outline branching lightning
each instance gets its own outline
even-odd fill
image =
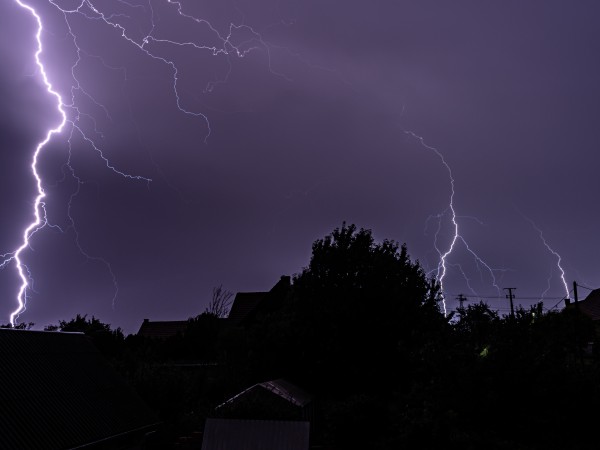
[[[561,255],[557,252],[549,245],[544,236],[543,232],[536,224],[532,219],[528,217],[521,213],[524,219],[528,221],[537,232],[540,239],[545,247],[556,259],[556,264],[558,269],[560,273],[560,279],[565,291],[565,298],[569,298],[570,293],[568,287],[565,276],[566,276],[565,270],[562,266],[562,259]],[[547,283],[550,287],[550,281],[552,277],[552,271],[548,278]],[[541,295],[543,296],[547,292],[549,288]]]
[[[10,324],[15,325],[18,318],[26,309],[27,305],[28,291],[32,289],[33,280],[29,269],[22,259],[23,252],[30,247],[33,236],[45,227],[58,227],[50,224],[48,220],[45,201],[46,195],[41,177],[38,170],[38,161],[41,154],[54,135],[63,132],[67,124],[73,126],[68,140],[69,148],[69,159],[66,164],[78,185],[78,189],[70,196],[68,208],[68,217],[76,235],[76,243],[79,249],[87,258],[103,262],[107,267],[112,277],[115,288],[114,304],[117,291],[116,278],[109,263],[102,258],[92,256],[85,252],[79,241],[79,237],[74,220],[70,213],[72,201],[77,195],[82,181],[76,174],[70,163],[71,147],[71,140],[73,136],[73,130],[77,130],[83,139],[97,152],[108,168],[120,176],[137,180],[143,180],[149,183],[150,179],[142,176],[130,175],[117,169],[109,160],[95,143],[93,139],[89,138],[78,124],[82,114],[75,105],[75,92],[80,91],[108,114],[107,109],[97,102],[82,88],[75,75],[75,69],[81,59],[81,51],[77,45],[75,36],[69,26],[69,31],[77,50],[77,60],[70,69],[76,84],[71,89],[71,103],[65,102],[59,92],[55,90],[49,79],[41,57],[43,51],[42,34],[44,30],[42,20],[40,16],[33,7],[19,0],[15,0],[16,4],[30,13],[33,17],[37,24],[35,39],[37,45],[34,58],[46,90],[50,96],[54,98],[57,112],[60,118],[59,122],[55,127],[48,130],[44,139],[36,146],[30,167],[35,181],[37,193],[33,203],[33,220],[23,231],[21,244],[13,251],[1,255],[0,269],[14,263],[21,283],[17,295],[17,307],[10,315]],[[74,111],[74,118],[70,120],[67,110]]]
[[[312,65],[299,54],[267,42],[258,30],[246,24],[242,13],[242,22],[230,23],[220,31],[207,20],[187,13],[179,0],[162,0],[176,17],[211,34],[212,40],[207,44],[193,40],[176,40],[161,35],[160,24],[151,0],[144,5],[133,4],[123,0],[116,0],[128,13],[106,12],[92,0],[80,0],[72,7],[66,8],[57,0],[47,0],[64,18],[68,36],[74,46],[75,58],[70,73],[73,82],[69,93],[61,95],[49,78],[42,59],[44,26],[41,16],[26,0],[13,0],[33,17],[37,25],[35,36],[37,46],[34,57],[46,90],[55,103],[59,122],[45,134],[45,138],[35,147],[30,166],[37,190],[33,203],[33,219],[24,229],[18,245],[15,249],[0,255],[0,270],[14,264],[20,281],[16,301],[18,306],[10,315],[10,321],[14,326],[20,315],[26,310],[28,297],[33,285],[32,275],[23,258],[25,252],[30,248],[33,237],[45,227],[59,227],[49,222],[46,209],[46,194],[38,166],[39,157],[54,137],[62,133],[67,134],[68,156],[62,172],[76,182],[76,187],[68,199],[67,216],[78,249],[86,258],[103,264],[111,275],[114,286],[113,308],[118,294],[117,278],[108,261],[101,257],[92,255],[82,246],[72,211],[73,204],[85,182],[77,173],[71,163],[74,138],[78,139],[99,156],[106,168],[123,178],[149,184],[152,180],[146,176],[128,174],[112,163],[98,142],[104,136],[93,115],[81,109],[77,102],[83,98],[112,122],[109,110],[89,92],[78,79],[78,67],[85,58],[98,58],[106,65],[100,56],[90,54],[83,50],[77,37],[74,16],[98,23],[115,33],[129,45],[147,57],[167,67],[169,72],[168,84],[175,105],[181,113],[199,120],[206,128],[203,138],[206,144],[212,131],[207,115],[186,103],[180,81],[181,71],[175,58],[163,55],[163,49],[184,48],[227,59],[229,70],[204,85],[203,93],[213,92],[217,86],[228,82],[231,74],[233,58],[243,58],[255,51],[265,52],[269,73],[291,82],[290,76],[275,70],[271,51],[283,51],[312,67],[335,72],[330,69]],[[444,283],[450,271],[456,270],[464,279],[467,287],[473,294],[477,294],[463,266],[451,257],[459,247],[473,259],[482,279],[484,274],[489,274],[491,285],[500,295],[502,291],[495,275],[508,269],[493,268],[479,256],[460,232],[461,219],[479,220],[473,217],[458,215],[455,206],[455,179],[451,168],[442,152],[426,143],[424,138],[411,131],[403,132],[438,158],[447,174],[449,183],[448,203],[443,211],[430,217],[427,221],[437,222],[433,245],[437,255],[437,267],[431,271],[441,285],[444,315],[448,312],[445,298]],[[149,17],[147,29],[138,34],[132,32],[122,22],[131,18],[128,14],[135,10],[143,10]],[[527,219],[537,231],[545,247],[556,257],[565,291],[569,295],[560,256],[546,241],[542,232],[531,219]],[[451,238],[448,242],[441,242],[442,227],[449,224]]]
[[[43,64],[40,59],[42,48],[41,34],[43,29],[41,18],[31,6],[23,3],[19,0],[15,0],[20,7],[26,9],[35,19],[37,23],[37,30],[36,35],[37,49],[34,56],[48,93],[55,98],[58,112],[61,118],[59,124],[47,132],[45,139],[38,144],[34,152],[31,166],[31,170],[36,182],[37,192],[34,202],[34,220],[23,232],[21,245],[13,252],[3,255],[4,259],[0,267],[6,266],[10,262],[14,260],[21,283],[17,297],[17,308],[10,314],[10,322],[14,325],[17,318],[26,308],[27,292],[31,279],[27,268],[21,259],[23,251],[29,247],[31,237],[47,224],[47,219],[44,199],[46,195],[43,188],[41,179],[37,169],[38,158],[43,149],[53,136],[62,131],[67,122],[67,117],[62,99],[59,93],[54,90],[49,80]]]
[[[456,267],[462,275],[465,280],[467,286],[473,294],[477,295],[471,285],[470,280],[460,264],[451,264],[448,260],[460,242],[465,249],[474,259],[476,264],[479,269],[484,268],[489,274],[492,281],[492,285],[500,295],[501,290],[497,283],[495,272],[508,270],[493,268],[484,261],[469,245],[465,238],[460,234],[458,216],[456,212],[454,201],[455,195],[455,181],[451,167],[447,162],[443,154],[436,148],[426,144],[424,138],[411,131],[404,131],[405,134],[418,141],[422,147],[434,153],[439,159],[447,172],[450,185],[450,193],[448,203],[448,207],[440,213],[429,217],[427,222],[433,219],[437,220],[437,226],[434,237],[434,247],[439,257],[437,268],[433,271],[439,283],[443,294],[444,294],[444,280],[447,275],[449,267]],[[442,218],[449,216],[451,224],[452,237],[446,250],[441,249],[438,241],[442,226]],[[442,295],[442,302],[445,316],[447,313],[447,307],[444,295]],[[466,217],[473,219],[471,216]]]
[[[157,53],[156,46],[168,46],[189,47],[199,51],[207,51],[214,56],[225,56],[229,62],[229,69],[222,78],[210,82],[205,86],[204,93],[210,92],[219,84],[227,82],[232,68],[230,56],[241,58],[256,50],[264,51],[267,56],[269,72],[291,82],[289,77],[273,69],[271,50],[274,46],[265,41],[259,32],[245,24],[230,23],[227,34],[221,34],[209,21],[187,14],[179,1],[165,0],[181,18],[209,30],[219,45],[206,45],[192,41],[183,42],[158,36],[155,13],[151,0],[147,3],[150,13],[150,27],[142,38],[133,38],[119,20],[132,18],[124,13],[105,13],[91,0],[82,0],[69,9],[61,6],[57,0],[46,0],[63,15],[67,31],[75,49],[76,58],[71,68],[72,84],[68,100],[53,87],[41,57],[43,50],[42,34],[44,30],[42,18],[35,8],[23,0],[15,0],[16,4],[30,13],[37,23],[35,38],[37,45],[34,58],[47,91],[54,100],[59,117],[59,123],[47,132],[45,139],[38,144],[33,154],[31,169],[37,188],[37,194],[33,202],[34,219],[23,231],[21,243],[15,250],[0,255],[0,270],[14,263],[21,282],[17,297],[17,308],[10,314],[10,321],[14,326],[19,316],[26,310],[28,295],[33,283],[30,272],[23,259],[23,253],[30,247],[33,236],[45,227],[61,228],[49,222],[46,211],[44,183],[38,169],[39,156],[54,136],[64,132],[66,127],[71,127],[67,138],[68,157],[63,174],[75,180],[77,187],[69,198],[67,212],[69,228],[73,230],[76,244],[80,252],[87,258],[104,264],[112,277],[114,286],[113,307],[118,293],[117,279],[109,263],[103,258],[91,255],[80,245],[80,238],[71,212],[74,199],[79,195],[83,182],[71,164],[72,144],[75,135],[97,153],[109,170],[126,179],[150,183],[151,179],[143,176],[128,174],[112,164],[94,138],[85,131],[81,121],[83,117],[91,121],[93,134],[102,138],[103,134],[93,116],[81,110],[76,101],[78,95],[88,100],[112,121],[108,109],[85,90],[76,73],[83,56],[98,58],[106,65],[99,56],[89,54],[80,47],[77,36],[71,25],[70,17],[76,15],[91,21],[99,21],[112,29],[116,29],[121,37],[148,57],[166,65],[171,69],[173,94],[177,108],[184,114],[198,118],[204,122],[207,130],[204,139],[205,144],[211,133],[211,128],[206,114],[185,107],[178,85],[180,70],[174,60]],[[146,11],[146,7],[119,0],[126,7]]]

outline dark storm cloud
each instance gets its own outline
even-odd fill
[[[257,47],[242,58],[164,42],[150,42],[148,50],[177,64],[181,108],[206,115],[212,133],[203,117],[183,114],[178,108],[173,90],[173,68],[124,40],[119,30],[76,13],[66,17],[82,52],[74,72],[82,87],[74,95],[81,114],[78,126],[98,144],[95,150],[76,131],[72,140],[71,164],[82,183],[78,185],[65,165],[68,155],[67,135],[58,136],[41,157],[40,171],[46,182],[49,219],[65,231],[47,228],[35,238],[25,257],[35,281],[23,320],[44,325],[86,311],[133,333],[143,318],[182,319],[202,312],[215,284],[234,290],[268,290],[281,275],[295,273],[308,263],[311,243],[345,221],[373,229],[375,236],[407,242],[410,254],[432,271],[440,260],[435,249],[436,215],[447,209],[450,192],[449,174],[435,153],[404,132],[410,130],[443,154],[455,177],[455,205],[461,230],[469,245],[495,270],[498,287],[516,286],[523,297],[546,295],[548,307],[564,294],[555,256],[544,246],[529,218],[542,230],[550,245],[562,255],[568,282],[598,285],[598,214],[595,210],[599,107],[598,8],[593,2],[546,2],[408,1],[347,2],[329,1],[181,2],[184,13],[208,20],[212,26],[183,19],[168,1],[96,3],[97,8],[117,20],[137,42],[150,31],[154,11],[155,38],[218,45],[217,31],[243,50]],[[51,98],[44,94],[32,61],[34,22],[16,3],[6,2],[0,7],[2,152],[1,253],[11,251],[30,217],[34,189],[28,169],[32,149],[57,118]],[[39,0],[34,3],[46,22],[44,61],[52,81],[64,97],[69,99],[77,54],[63,15],[50,3]],[[489,272],[459,242],[444,282],[450,309],[457,293],[496,295]],[[0,272],[0,296],[6,318],[13,308],[17,286],[13,265]],[[151,183],[126,179],[108,169],[98,150],[124,173],[152,178]],[[445,252],[452,238],[449,216],[445,216],[437,245]],[[113,309],[114,286],[107,262],[118,280],[118,295]],[[79,187],[70,209],[78,233],[70,225],[67,204]],[[502,299],[490,301],[497,307],[507,307]],[[231,23],[253,28],[232,28]]]

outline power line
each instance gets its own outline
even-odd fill
[[[518,298],[528,300],[561,300],[565,298],[566,297],[546,297],[542,298],[541,296],[521,296]],[[464,295],[464,297],[469,298],[492,299],[502,299],[506,297],[504,297],[496,295],[491,296],[477,295]],[[457,297],[462,294],[459,294],[455,295]]]
[[[512,287],[507,287],[509,288],[503,288],[503,289],[508,291],[508,295],[505,297],[509,299],[510,303],[511,317],[514,317],[514,310],[513,301],[514,297],[513,292],[516,288]]]
[[[592,288],[582,285],[578,283],[577,282],[577,286],[592,291],[598,289],[596,288]]]

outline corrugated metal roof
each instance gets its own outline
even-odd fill
[[[289,401],[297,406],[302,407],[312,401],[312,396],[295,385],[283,379],[278,379],[258,384],[262,387]]]
[[[0,424],[0,447],[4,449],[68,449],[155,425],[157,420],[140,399],[96,349],[89,338],[83,334],[0,329]]]
[[[218,409],[225,405],[233,402],[256,389],[265,389],[299,407],[303,407],[312,401],[312,396],[297,386],[283,379],[278,379],[256,384],[237,394],[220,405],[215,408]]]
[[[202,450],[307,450],[309,446],[309,432],[310,426],[308,422],[296,421],[239,420],[210,418],[206,420],[203,436]]]
[[[178,333],[183,334],[186,330],[188,325],[188,321],[150,321],[146,318],[140,327],[140,328],[137,334],[144,337],[164,339],[170,337],[177,335]]]

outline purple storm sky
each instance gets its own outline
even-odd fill
[[[558,256],[570,291],[573,281],[592,288],[600,287],[600,213],[598,209],[600,144],[600,5],[594,1],[459,1],[225,0],[203,1],[134,0],[72,1],[22,0],[35,8],[44,23],[42,60],[53,87],[71,107],[66,108],[69,123],[41,152],[38,167],[45,191],[48,226],[33,236],[22,257],[32,275],[26,310],[18,319],[42,327],[84,312],[134,334],[143,320],[181,320],[202,313],[216,285],[232,291],[269,290],[282,275],[292,275],[308,264],[312,242],[346,221],[373,230],[375,237],[405,242],[412,258],[434,273],[453,240],[452,210],[448,208],[454,179],[453,204],[460,235],[447,259],[444,287],[448,311],[457,307],[456,295],[485,298],[491,306],[506,312],[505,287],[516,287],[516,303],[526,306],[540,300],[550,309],[565,296]],[[34,58],[36,23],[31,14],[12,0],[0,3],[0,254],[9,254],[21,245],[23,231],[32,220],[35,183],[30,167],[34,148],[60,120],[55,98],[47,93]],[[13,260],[0,271],[0,322],[7,323],[16,303],[19,281]],[[129,179],[116,171],[153,180]]]

